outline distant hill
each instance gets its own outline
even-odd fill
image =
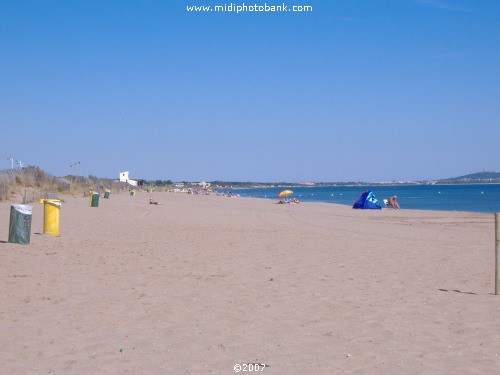
[[[450,178],[438,180],[437,183],[500,183],[500,172],[492,172],[485,171],[457,177]]]

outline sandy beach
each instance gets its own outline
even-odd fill
[[[100,200],[97,209],[88,206],[88,197],[66,197],[61,210],[60,238],[43,235],[43,206],[34,202],[30,245],[7,244],[10,203],[0,201],[0,348],[0,374],[235,374],[234,364],[266,363],[260,374],[500,374],[500,296],[494,296],[494,219],[492,214],[400,210],[364,211],[338,205],[319,203],[302,203],[298,205],[279,205],[270,200],[197,195],[138,192],[135,197],[122,193]],[[150,196],[162,205],[148,205]]]

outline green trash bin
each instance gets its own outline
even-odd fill
[[[104,198],[109,199],[110,192],[108,191],[107,190],[104,194]]]
[[[98,207],[99,201],[99,193],[95,193],[95,191],[92,195],[91,200],[91,207]]]
[[[30,244],[30,237],[32,217],[32,206],[26,205],[13,204],[11,207],[10,217],[9,232],[8,242],[12,243],[25,244]]]

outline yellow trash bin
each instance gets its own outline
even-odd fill
[[[59,216],[61,203],[57,200],[44,199],[44,226],[43,233],[49,235],[55,236],[59,236]]]

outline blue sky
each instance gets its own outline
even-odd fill
[[[0,1],[0,148],[1,170],[10,166],[9,156],[57,175],[75,174],[117,178],[119,171],[129,170],[132,177],[150,179],[252,181],[382,181],[445,178],[485,170],[500,170],[500,0],[314,0],[284,1],[288,5],[310,5],[313,12],[243,12],[187,12],[187,5],[229,5],[230,1],[199,0],[139,1],[112,0],[78,1],[4,1]],[[265,0],[245,3],[263,5]],[[283,4],[270,0],[266,4]]]

